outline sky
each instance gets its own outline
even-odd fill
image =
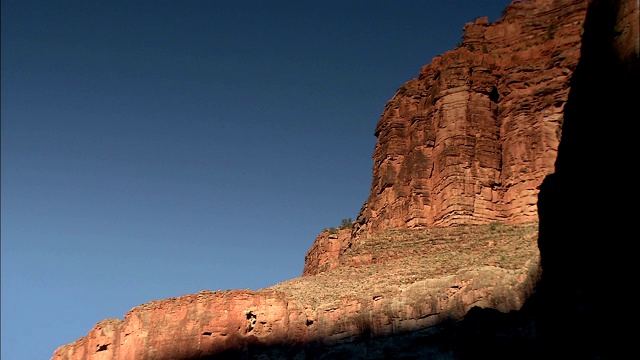
[[[343,218],[355,218],[368,195],[372,177],[374,130],[386,103],[403,83],[417,76],[421,67],[460,42],[464,24],[484,15],[495,21],[510,1],[435,0],[431,1],[287,1],[141,0],[137,1],[1,0],[1,359],[6,360],[50,359],[56,348],[83,336],[102,318],[121,318],[133,307],[150,301],[207,290],[260,289],[301,275],[307,250],[324,227],[339,226]]]

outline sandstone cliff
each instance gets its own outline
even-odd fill
[[[465,25],[462,43],[455,49],[435,58],[421,70],[418,77],[402,85],[387,104],[375,130],[378,139],[373,155],[374,162],[371,192],[356,222],[355,234],[367,236],[388,228],[445,226],[496,221],[515,223],[538,220],[536,207],[538,188],[545,176],[553,172],[560,137],[564,106],[569,92],[569,79],[579,59],[581,31],[587,5],[583,0],[514,2],[506,10],[506,15],[491,25],[483,17]]]
[[[505,9],[505,16],[490,25],[485,17],[465,25],[462,43],[455,49],[436,57],[420,71],[419,76],[402,85],[387,103],[375,130],[378,139],[374,151],[373,178],[369,196],[359,213],[349,239],[343,231],[335,241],[328,241],[325,233],[321,233],[307,255],[303,275],[310,275],[321,271],[352,243],[390,228],[417,228],[489,223],[495,221],[514,224],[537,220],[537,190],[545,177],[553,172],[561,133],[564,106],[569,92],[569,79],[579,60],[581,35],[587,4],[581,0],[548,1],[514,2]]]
[[[617,150],[614,129],[595,125],[613,114],[618,120],[634,109],[639,77],[638,5],[631,1],[592,1],[589,5],[583,55],[578,43],[587,5],[586,1],[540,0],[510,4],[505,17],[491,26],[481,19],[466,26],[462,46],[435,59],[421,70],[419,77],[404,85],[387,105],[376,131],[378,137],[371,194],[353,229],[321,233],[306,257],[305,275],[258,291],[206,292],[152,302],[134,308],[122,319],[109,319],[98,323],[86,336],[56,350],[52,359],[127,359],[282,358],[286,359],[483,358],[501,359],[553,357],[591,359],[615,358],[623,324],[612,312],[620,300],[613,295],[625,283],[617,280],[622,268],[612,247],[583,245],[591,234],[612,241],[625,250],[620,226],[610,233],[596,218],[609,222],[616,220],[612,198],[587,196],[581,182],[590,177],[592,158],[586,157],[596,138],[610,156]],[[528,50],[525,41],[542,36],[558,46],[533,42]],[[556,173],[543,181],[537,215],[537,188],[553,169],[557,154]],[[598,206],[607,213],[596,215],[589,206]],[[495,40],[500,36],[511,45],[511,50]],[[560,144],[559,131],[563,115],[566,119]],[[621,196],[621,191],[609,188],[609,195]],[[535,290],[542,276],[542,288]]]

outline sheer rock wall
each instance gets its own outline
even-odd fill
[[[425,228],[496,222],[524,223],[538,220],[537,197],[542,180],[553,171],[562,131],[563,111],[570,89],[569,80],[579,60],[582,30],[587,8],[587,0],[539,0],[534,1],[514,1],[505,10],[504,17],[491,24],[483,17],[465,25],[462,43],[455,49],[436,57],[419,71],[419,76],[402,85],[387,103],[375,130],[377,141],[373,155],[374,165],[370,193],[353,225],[351,239],[329,242],[320,234],[306,256],[304,275],[314,274],[325,269],[334,257],[353,243],[391,228]],[[339,242],[343,247],[339,250],[333,249]]]
[[[582,24],[586,13],[586,2],[581,0],[546,0],[529,2],[515,2],[508,6],[504,17],[490,25],[485,17],[465,25],[462,43],[455,49],[435,58],[421,70],[418,77],[404,84],[387,104],[375,129],[378,140],[373,155],[373,178],[369,197],[357,219],[354,235],[366,237],[389,228],[448,226],[460,224],[493,222],[520,223],[537,219],[536,207],[538,188],[545,176],[552,172],[561,135],[562,113],[569,90],[569,79],[579,59]]]

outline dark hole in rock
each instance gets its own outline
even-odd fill
[[[256,323],[256,315],[250,311],[246,313],[246,317],[248,324],[246,332],[248,332],[252,331]]]
[[[492,90],[489,94],[489,98],[492,102],[497,103],[499,99],[499,94],[497,89],[498,88],[494,86]]]
[[[212,332],[206,331],[201,334],[204,336],[211,336],[212,334]]]
[[[107,350],[108,346],[108,344],[104,344],[106,345],[97,345],[97,348],[96,352],[98,352]]]

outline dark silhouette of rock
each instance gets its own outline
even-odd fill
[[[547,177],[541,187],[539,198],[539,211],[540,223],[539,243],[543,273],[539,297],[540,328],[549,354],[557,354],[565,358],[602,359],[623,358],[616,356],[627,329],[622,324],[628,320],[627,315],[617,310],[620,306],[619,291],[627,286],[628,266],[634,262],[630,257],[633,217],[627,206],[636,202],[632,200],[633,189],[628,185],[634,164],[630,151],[633,141],[630,125],[638,118],[640,41],[638,32],[639,10],[637,1],[594,0],[590,3],[585,23],[580,60],[571,80],[571,89],[565,109],[565,121],[554,174]]]
[[[593,0],[589,4],[584,30],[580,60],[571,80],[571,89],[564,113],[564,124],[554,173],[546,177],[541,186],[538,203],[539,221],[539,244],[542,268],[542,277],[535,293],[519,311],[503,314],[486,308],[470,311],[464,321],[462,336],[473,343],[483,342],[485,351],[478,353],[460,352],[461,358],[520,359],[524,358],[591,359],[623,359],[633,355],[630,327],[635,324],[633,311],[622,310],[621,296],[632,282],[634,273],[630,268],[634,263],[632,248],[634,214],[624,204],[635,203],[628,180],[633,170],[632,150],[634,133],[629,131],[631,122],[638,117],[637,103],[640,98],[640,59],[639,10],[637,1]],[[502,351],[496,355],[496,349],[514,348],[514,353]],[[505,339],[508,347],[499,339]]]

